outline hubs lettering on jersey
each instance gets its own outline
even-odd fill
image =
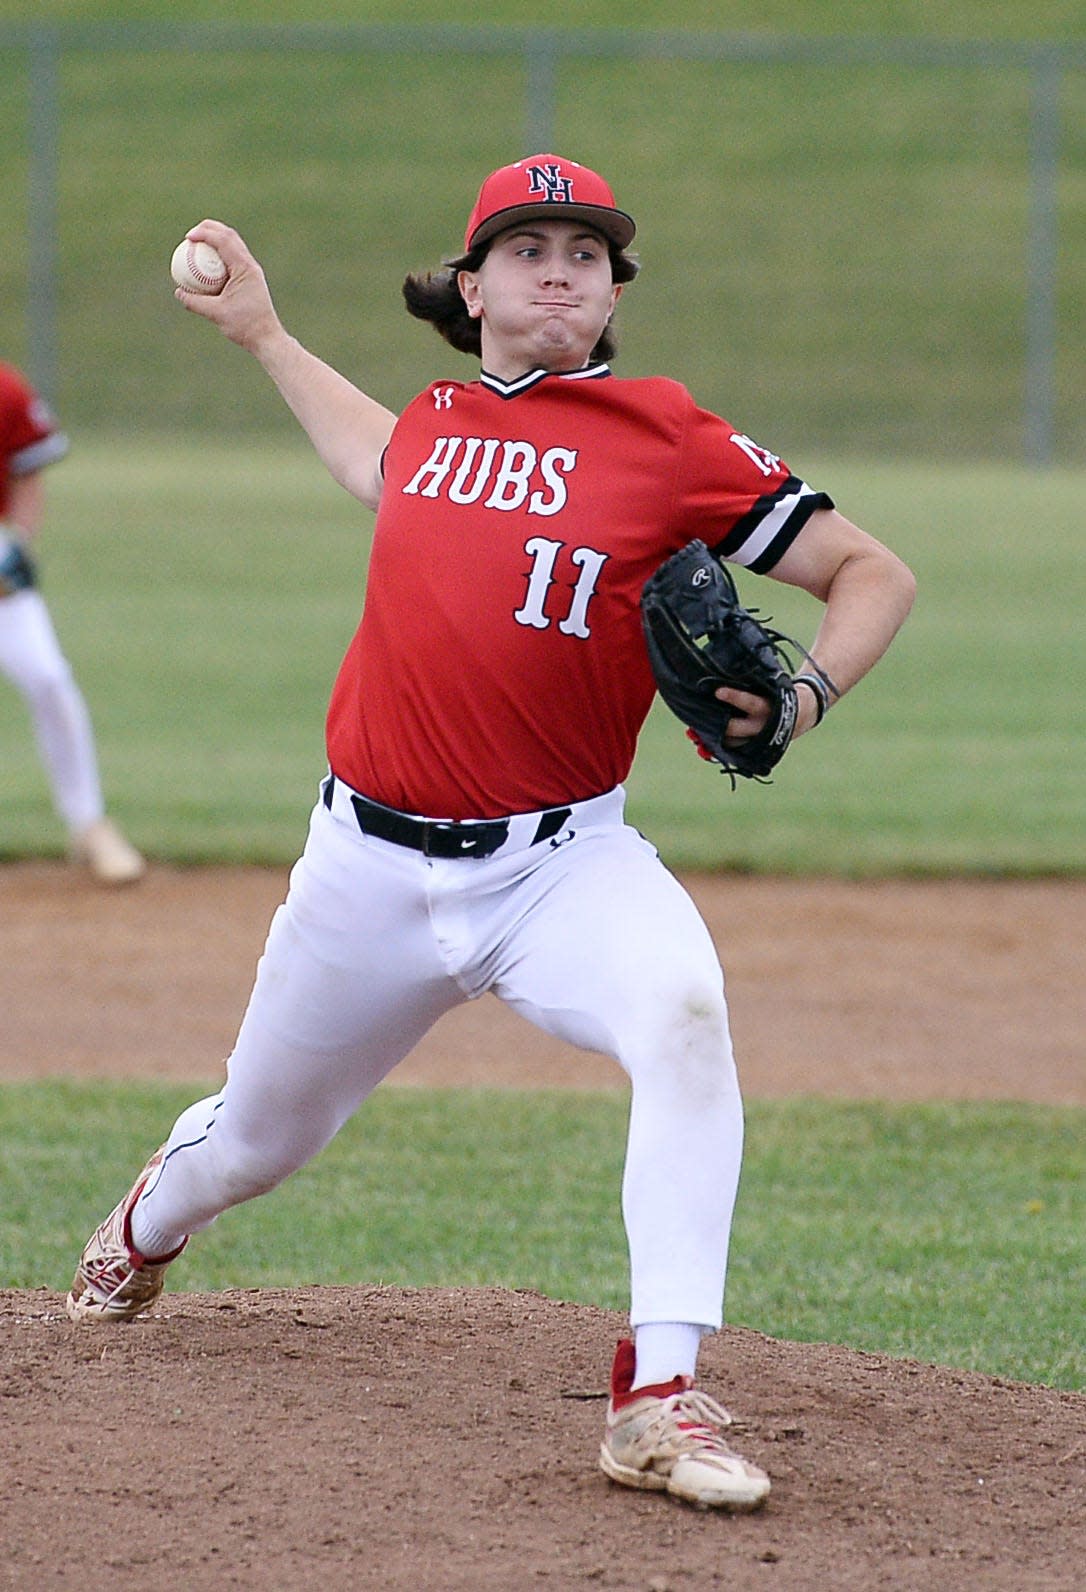
[[[528,514],[547,516],[558,514],[567,504],[567,476],[577,467],[577,449],[553,445],[541,453],[530,441],[478,437],[444,436],[436,438],[430,456],[401,490],[403,494],[435,499],[443,495],[452,503],[511,512],[524,506]]]

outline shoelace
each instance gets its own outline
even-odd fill
[[[669,1396],[660,1402],[660,1410],[649,1419],[644,1430],[645,1436],[663,1436],[677,1425],[686,1441],[703,1446],[711,1446],[731,1457],[735,1457],[720,1436],[720,1430],[732,1424],[732,1418],[726,1409],[705,1393],[694,1387]]]
[[[111,1303],[124,1292],[136,1276],[139,1269],[132,1264],[130,1260],[115,1260],[93,1272],[88,1269],[85,1275],[86,1288],[103,1304],[107,1305]]]

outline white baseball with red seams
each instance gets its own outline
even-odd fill
[[[216,250],[207,243],[186,238],[176,247],[171,260],[171,275],[175,284],[191,292],[216,295],[223,290],[227,277],[227,268]]]

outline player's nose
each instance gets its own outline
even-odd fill
[[[570,274],[567,263],[564,259],[559,257],[546,260],[543,267],[542,280],[547,285],[568,285]]]

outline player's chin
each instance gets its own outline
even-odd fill
[[[541,365],[550,370],[567,371],[580,369],[587,363],[597,339],[559,322],[547,322],[541,330],[537,343],[538,360]]]

